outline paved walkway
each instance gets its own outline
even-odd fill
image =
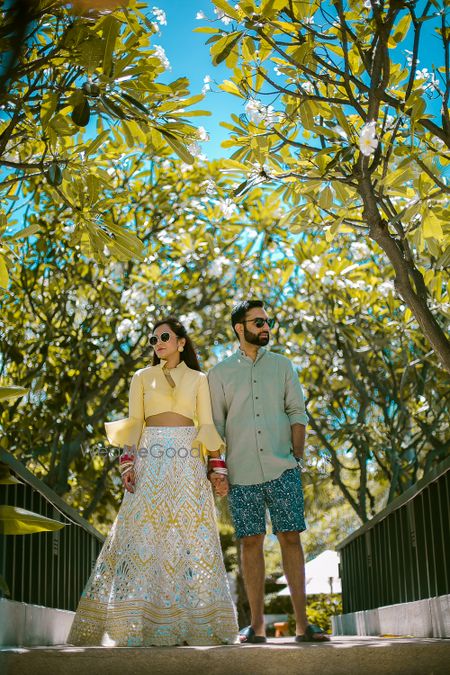
[[[327,644],[308,644],[296,645],[291,638],[270,639],[267,645],[238,645],[213,647],[117,648],[56,646],[52,647],[4,648],[0,652],[0,673],[7,675],[116,675],[223,675],[352,675],[450,675],[450,640],[407,638],[335,637]]]

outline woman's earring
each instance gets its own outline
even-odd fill
[[[183,352],[184,348],[183,346],[179,346],[178,349],[178,350],[180,353]]]

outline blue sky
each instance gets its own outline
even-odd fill
[[[215,19],[212,3],[208,0],[156,0],[153,4],[150,0],[149,7],[157,6],[165,11],[167,18],[167,25],[162,27],[161,35],[154,37],[153,43],[163,46],[171,65],[171,70],[161,77],[162,82],[186,75],[191,83],[191,94],[201,93],[204,75],[209,75],[217,84],[230,77],[230,72],[225,65],[213,66],[209,55],[209,46],[204,44],[210,35],[199,33],[192,33],[194,29],[208,24],[206,20],[196,20],[196,13],[202,10],[208,18]],[[222,91],[211,82],[213,91],[208,92],[204,101],[196,107],[212,111],[211,117],[193,118],[195,123],[205,127],[210,135],[210,141],[203,145],[204,152],[212,159],[230,155],[234,149],[222,149],[219,144],[228,137],[228,131],[219,126],[220,121],[229,121],[231,113],[240,114],[244,111],[244,101]]]
[[[218,89],[217,85],[232,75],[224,63],[217,67],[212,66],[208,45],[204,44],[210,35],[202,33],[193,33],[194,29],[208,24],[207,20],[196,20],[196,13],[202,10],[209,19],[216,19],[211,0],[159,0],[147,2],[150,8],[156,6],[164,10],[167,17],[167,25],[162,27],[161,34],[154,37],[153,44],[163,45],[172,68],[161,77],[162,82],[186,75],[191,83],[191,94],[201,93],[204,75],[209,75],[217,84],[211,83],[213,91],[208,92],[203,102],[198,107],[212,111],[211,117],[193,118],[194,123],[205,127],[210,135],[210,141],[202,146],[209,159],[213,159],[231,155],[234,149],[225,149],[220,147],[221,142],[228,137],[229,132],[219,125],[221,121],[229,122],[231,113],[240,114],[244,112],[245,101]],[[427,68],[431,70],[433,65],[439,66],[443,65],[443,56],[440,50],[435,49],[438,43],[434,30],[437,23],[433,21],[425,24],[423,28],[422,48],[419,68]],[[406,39],[396,47],[392,57],[403,65],[406,61],[405,49],[412,49],[412,30]],[[430,113],[439,114],[439,100],[427,100]],[[423,2],[418,2],[417,13],[421,13]]]

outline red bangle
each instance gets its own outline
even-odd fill
[[[209,467],[220,468],[226,468],[226,463],[223,459],[215,458],[209,458],[208,463]]]
[[[119,459],[119,463],[122,464],[126,462],[134,462],[134,455],[130,455],[125,453],[121,455]]]

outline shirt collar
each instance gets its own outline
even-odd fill
[[[185,361],[181,360],[179,364],[174,368],[169,370],[171,371],[175,371],[173,370],[180,371],[185,370],[187,367]],[[159,368],[160,366],[161,370],[166,363],[166,359],[161,358],[160,361]]]
[[[261,346],[258,350],[257,355],[255,361],[254,361],[249,357],[245,354],[245,353],[240,347],[236,350],[235,355],[239,360],[240,356],[249,362],[253,363],[257,363],[264,355],[267,351],[267,349],[266,348]]]

